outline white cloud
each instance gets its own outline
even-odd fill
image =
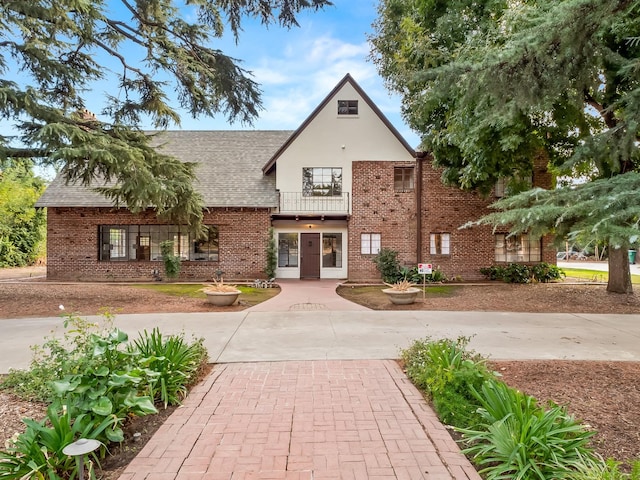
[[[396,95],[390,95],[372,62],[368,60],[370,45],[365,41],[352,42],[341,39],[326,31],[316,35],[312,25],[282,36],[279,42],[270,43],[268,50],[239,53],[244,62],[243,67],[252,72],[263,93],[262,98],[264,108],[252,127],[256,129],[296,129],[346,74],[350,73],[412,146],[417,146],[419,139],[403,122],[400,115],[401,99]],[[207,128],[229,128],[220,118]]]

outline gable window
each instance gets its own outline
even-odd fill
[[[376,255],[380,252],[381,244],[381,233],[361,233],[361,255]]]
[[[303,170],[303,187],[302,185],[303,196],[340,196],[342,193],[342,169],[335,167],[305,167]]]
[[[323,238],[322,255],[322,264],[323,268],[338,268],[342,267],[342,233],[324,233],[322,237]]]
[[[450,233],[430,233],[430,255],[450,255]]]
[[[338,100],[338,115],[358,115],[358,100]]]
[[[534,238],[529,235],[525,234],[510,236],[506,234],[495,234],[495,261],[500,262],[537,262],[541,260],[541,240],[538,238]]]
[[[278,267],[298,267],[298,233],[279,233],[278,238]]]
[[[397,192],[410,192],[414,190],[414,167],[394,167],[394,190]]]
[[[103,261],[162,261],[160,243],[169,240],[174,241],[174,254],[184,260],[219,261],[218,230],[216,226],[206,226],[206,237],[201,238],[191,234],[186,226],[162,225],[101,225],[99,229],[99,259]]]

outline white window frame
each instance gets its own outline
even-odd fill
[[[361,235],[361,255],[376,255],[380,252],[381,246],[381,233],[362,232]]]

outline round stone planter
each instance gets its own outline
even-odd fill
[[[401,305],[405,305],[414,303],[417,296],[421,289],[410,287],[412,288],[403,291],[399,290],[395,290],[391,288],[381,290],[389,297],[390,301],[394,304]]]
[[[228,306],[233,305],[236,301],[238,297],[241,292],[237,291],[235,292],[203,292],[206,294],[208,302],[216,306]]]

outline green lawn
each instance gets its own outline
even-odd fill
[[[590,270],[586,269],[570,268],[562,268],[566,275],[568,279],[572,278],[584,280],[603,282],[608,282],[608,272],[604,271]],[[632,284],[640,284],[640,275],[631,275]]]
[[[141,284],[135,285],[136,287],[151,290],[173,296],[206,299],[205,295],[201,290],[205,284],[156,283],[155,283],[153,284]],[[251,305],[255,305],[275,296],[280,291],[279,288],[255,288],[247,286],[239,285],[237,287],[242,293],[242,300]]]

